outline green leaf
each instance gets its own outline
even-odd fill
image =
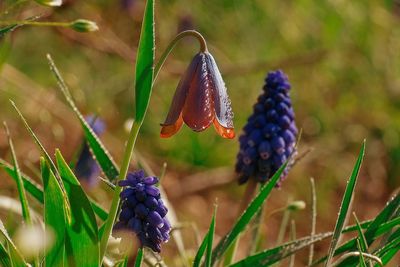
[[[12,267],[10,256],[9,256],[8,252],[1,242],[0,243],[0,265],[4,267]]]
[[[140,38],[137,53],[135,73],[135,101],[136,106],[135,121],[139,122],[141,123],[144,119],[150,99],[152,88],[154,69],[155,44],[154,23],[154,0],[147,0],[146,7],[143,19]]]
[[[28,193],[30,193],[35,199],[41,203],[43,203],[43,190],[41,186],[35,182],[35,181],[25,174],[21,172],[21,175],[23,182],[24,187]],[[14,171],[13,167],[3,159],[0,159],[0,168],[4,169],[11,177],[14,181],[17,181],[17,176]]]
[[[276,184],[280,177],[283,171],[287,167],[285,162],[271,178],[266,185],[264,185],[257,195],[252,201],[247,208],[236,222],[231,230],[221,240],[215,248],[213,252],[211,264],[212,266],[219,259],[235,240],[239,235],[246,227],[251,220],[258,212]]]
[[[61,189],[54,175],[47,164],[43,157],[40,161],[41,171],[44,187],[44,219],[46,231],[48,231],[47,228],[54,232],[54,243],[51,249],[45,256],[45,266],[64,266],[64,255],[65,249],[64,245],[65,241],[66,223],[65,210],[63,197]]]
[[[42,185],[37,184],[34,180],[25,174],[21,173],[24,184],[24,186],[27,192],[31,195],[38,201],[43,204],[44,203],[43,194],[43,190],[41,186]],[[91,204],[93,209],[96,214],[100,219],[105,220],[107,219],[108,214],[99,204],[92,200],[91,199]],[[15,174],[11,165],[2,159],[0,159],[0,168],[2,168],[15,180],[17,179]]]
[[[13,101],[10,101],[23,123],[25,127],[39,149],[50,166],[50,168],[55,175],[62,191],[63,193],[63,197],[64,201],[68,202],[68,197],[67,199],[65,189],[61,179],[59,176],[57,169],[54,163],[46,150],[40,141],[31,128],[22,114]],[[69,203],[65,203],[64,207],[70,207]],[[69,219],[69,210],[66,210],[66,214]]]
[[[6,132],[10,149],[11,151],[12,159],[14,167],[14,175],[15,173],[17,187],[20,201],[22,209],[22,213],[24,220],[27,224],[31,224],[31,219],[28,202],[26,197],[26,193],[24,188],[20,170],[13,144],[13,143],[7,126],[5,122],[4,125]]]
[[[339,210],[339,214],[336,223],[335,228],[330,247],[328,253],[328,257],[325,263],[325,267],[329,265],[334,254],[343,228],[346,220],[351,203],[357,179],[361,165],[364,156],[365,146],[365,141],[364,141],[361,148],[357,161],[353,169],[353,171],[347,185],[341,205]]]
[[[353,215],[355,219],[357,227],[358,235],[361,251],[364,252],[368,253],[368,245],[365,237],[361,227],[359,223],[358,219],[355,213],[353,211]]]
[[[269,249],[248,257],[230,266],[231,267],[242,267],[265,266],[269,266],[284,259],[285,258],[302,249],[309,246],[309,245],[326,239],[332,236],[334,232],[326,232],[328,233],[323,233],[298,239],[294,241],[288,242],[282,245]],[[380,226],[378,229],[379,234],[383,234],[391,229],[396,225],[400,223],[400,219],[398,222],[394,220],[387,223],[389,224]],[[342,232],[343,233],[349,232],[358,230],[356,225],[352,225],[344,228]],[[361,223],[361,228],[366,228],[370,225],[371,221],[366,221]],[[352,248],[352,245],[356,246],[355,238],[351,240],[350,248]],[[313,263],[314,266],[316,263]]]
[[[14,24],[13,24],[8,26],[7,26],[0,29],[0,38],[3,38],[4,35],[10,32],[11,32],[18,27],[22,25]]]
[[[26,267],[27,265],[22,256],[9,236],[6,229],[5,228],[2,221],[0,219],[0,237],[4,238],[6,240],[8,247],[9,254],[11,261],[12,266],[15,267]]]
[[[382,233],[382,231],[386,233],[396,226],[400,222],[398,218],[391,220],[390,219],[397,211],[400,206],[400,195],[396,195],[376,217],[370,224],[367,228],[364,234],[368,246],[370,246]],[[344,244],[335,251],[335,256],[349,250],[356,251],[356,245],[354,240],[350,240]],[[341,266],[346,266],[357,263],[354,257],[345,260]],[[314,265],[324,261],[327,257],[323,257],[312,264]]]
[[[141,248],[139,248],[137,253],[134,266],[136,267],[140,267],[142,263],[143,257],[143,249]]]
[[[50,55],[47,55],[51,71],[52,71],[57,81],[59,87],[61,91],[67,102],[75,114],[78,118],[81,124],[82,128],[84,132],[85,138],[96,160],[99,164],[102,170],[108,179],[112,181],[117,177],[119,173],[118,168],[110,154],[100,140],[96,135],[82,114],[81,114],[73,100],[70,92],[60,73]]]
[[[214,212],[209,229],[207,236],[207,247],[205,261],[205,266],[207,267],[211,267],[212,249],[214,237],[215,229],[215,223],[217,207],[215,204]]]
[[[204,254],[208,244],[208,238],[209,232],[207,232],[202,242],[201,243],[199,248],[195,256],[193,264],[193,267],[199,267],[200,265],[201,258],[202,258]]]
[[[359,262],[361,267],[367,267],[364,257],[363,252],[366,252],[362,250],[362,246],[360,242],[360,237],[358,237],[357,240],[357,247],[359,251],[360,255],[359,256]]]
[[[65,245],[66,247],[66,254],[69,265],[76,266],[100,266],[99,253],[98,230],[94,213],[90,202],[77,179],[62,156],[59,150],[57,150],[55,155],[60,175],[61,174],[68,197],[71,204],[70,208],[71,212],[71,220],[67,227],[67,233]]]
[[[397,218],[383,223],[376,228],[374,229],[374,233],[372,237],[371,238],[371,243],[379,237],[384,234],[390,231],[395,227],[399,225],[400,225],[400,217]],[[345,252],[352,251],[356,251],[357,249],[356,239],[354,238],[337,248],[334,255],[335,256]],[[354,257],[346,259],[338,266],[350,266],[355,263],[355,258]],[[371,222],[367,228],[365,234],[368,244],[370,238],[368,230],[372,224],[374,222]],[[327,256],[326,256],[314,262],[312,265],[313,266],[317,265],[322,262],[326,260]],[[356,230],[356,227],[352,229]]]

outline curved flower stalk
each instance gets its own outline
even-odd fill
[[[79,179],[84,181],[91,187],[95,186],[98,181],[98,176],[100,175],[101,171],[100,167],[94,158],[86,141],[83,141],[82,149],[79,155],[75,168],[75,173]],[[105,130],[105,123],[100,119],[90,115],[85,117],[86,120],[92,128],[95,134],[99,137]]]
[[[289,93],[291,87],[287,77],[281,70],[268,73],[263,93],[259,96],[257,102],[254,106],[254,112],[249,118],[247,123],[244,127],[244,133],[239,137],[240,146],[240,150],[237,156],[236,171],[239,175],[239,184],[245,183],[248,179],[253,178],[259,182],[264,182],[268,180],[290,156],[295,151],[295,144],[298,131],[295,122],[295,115],[293,110]],[[289,163],[285,171],[282,175],[280,182],[286,177],[291,164]]]
[[[155,252],[161,252],[161,244],[168,241],[171,228],[170,224],[166,217],[168,211],[161,199],[159,189],[154,185],[158,183],[158,178],[150,176],[146,178],[143,170],[128,174],[126,179],[119,182],[119,186],[124,187],[123,191],[119,194],[122,202],[122,208],[119,217],[119,222],[113,227],[117,237],[119,231],[124,230],[130,232],[134,232],[140,243],[140,247],[147,246]]]

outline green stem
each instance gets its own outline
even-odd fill
[[[279,231],[276,244],[277,246],[281,244],[284,238],[284,237],[289,220],[291,211],[292,210],[286,209],[283,215],[283,216]]]
[[[246,189],[239,207],[238,214],[238,218],[244,212],[249,204],[253,198],[258,184],[255,180],[250,178],[248,182],[247,183]],[[224,266],[227,266],[231,264],[234,260],[236,252],[240,239],[240,235],[238,235],[226,252],[224,259]]]
[[[169,43],[169,44],[161,56],[154,69],[154,73],[153,86],[157,78],[161,68],[166,60],[166,59],[173,49],[178,42],[185,37],[189,36],[197,38],[200,44],[200,51],[202,52],[206,52],[208,51],[206,42],[203,36],[198,32],[194,30],[189,30],[181,32]]]
[[[119,209],[120,199],[120,195],[122,188],[116,184],[113,196],[112,203],[110,208],[108,217],[105,223],[104,231],[101,239],[100,246],[100,259],[103,260],[107,246],[108,241]],[[119,175],[116,180],[116,183],[121,180],[125,178],[128,172],[129,165],[132,157],[133,151],[136,141],[142,122],[137,122],[135,121],[132,125],[127,143],[125,150],[123,159]]]
[[[45,26],[62,27],[70,27],[72,23],[68,22],[45,22],[29,21],[23,20],[25,21],[0,21],[0,25],[4,26],[13,25],[26,25],[41,26]]]

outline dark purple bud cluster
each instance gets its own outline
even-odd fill
[[[240,146],[240,150],[237,157],[236,171],[239,175],[239,183],[242,184],[251,178],[255,179],[260,182],[266,182],[292,154],[294,152],[296,139],[298,132],[295,122],[295,117],[290,98],[289,91],[291,87],[287,77],[281,70],[268,73],[263,89],[263,93],[259,96],[257,102],[254,106],[254,112],[248,119],[248,123],[243,127],[244,133],[239,137]],[[281,178],[281,182],[286,176],[289,168],[287,168]]]
[[[83,140],[83,145],[76,164],[75,169],[75,173],[79,180],[83,180],[91,187],[95,186],[98,183],[99,179],[97,179],[100,174],[101,170],[95,159],[93,157],[89,147],[86,141],[87,140]],[[105,124],[102,120],[91,115],[84,117],[96,135],[99,136],[105,131]]]
[[[128,174],[126,179],[119,182],[120,186],[125,187],[121,193],[120,196],[122,203],[122,208],[119,217],[119,221],[114,227],[114,231],[124,230],[127,231],[134,232],[139,240],[141,247],[145,246],[150,248],[155,252],[161,252],[161,243],[168,241],[171,228],[170,224],[166,217],[167,211],[168,211],[160,197],[160,190],[154,185],[158,183],[158,178],[150,176],[146,178],[143,171],[141,170]]]

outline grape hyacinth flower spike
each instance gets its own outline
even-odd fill
[[[212,123],[218,134],[225,138],[231,139],[235,137],[233,122],[233,114],[230,100],[228,96],[226,87],[219,70],[213,57],[206,49],[195,55],[177,87],[169,112],[165,121],[162,125],[161,137],[165,138],[173,135],[178,132],[184,122],[193,130],[199,132],[207,129]]]
[[[155,252],[161,252],[161,244],[168,241],[171,228],[170,224],[166,217],[168,211],[161,199],[159,189],[154,185],[158,183],[158,178],[152,176],[146,177],[143,171],[141,170],[128,174],[126,179],[119,182],[119,186],[124,187],[120,195],[122,203],[122,208],[119,217],[119,222],[113,227],[117,237],[119,231],[124,231],[133,232],[139,240],[141,247],[147,247],[151,249]]]
[[[84,181],[91,187],[95,186],[98,181],[97,177],[99,176],[101,171],[100,167],[95,160],[92,155],[89,147],[85,139],[83,142],[82,149],[79,155],[75,168],[75,173],[78,178],[82,181]],[[94,116],[90,115],[85,117],[86,120],[89,124],[96,135],[99,136],[105,131],[105,123],[100,119]]]
[[[248,119],[247,124],[243,127],[244,133],[239,137],[240,146],[240,150],[237,156],[236,171],[239,176],[239,183],[243,184],[251,178],[263,183],[267,181],[292,154],[295,153],[295,144],[298,131],[295,122],[295,117],[289,93],[291,86],[286,75],[280,70],[268,73],[262,92],[253,108],[254,112]],[[287,175],[292,162],[289,162],[278,183],[278,186]]]

